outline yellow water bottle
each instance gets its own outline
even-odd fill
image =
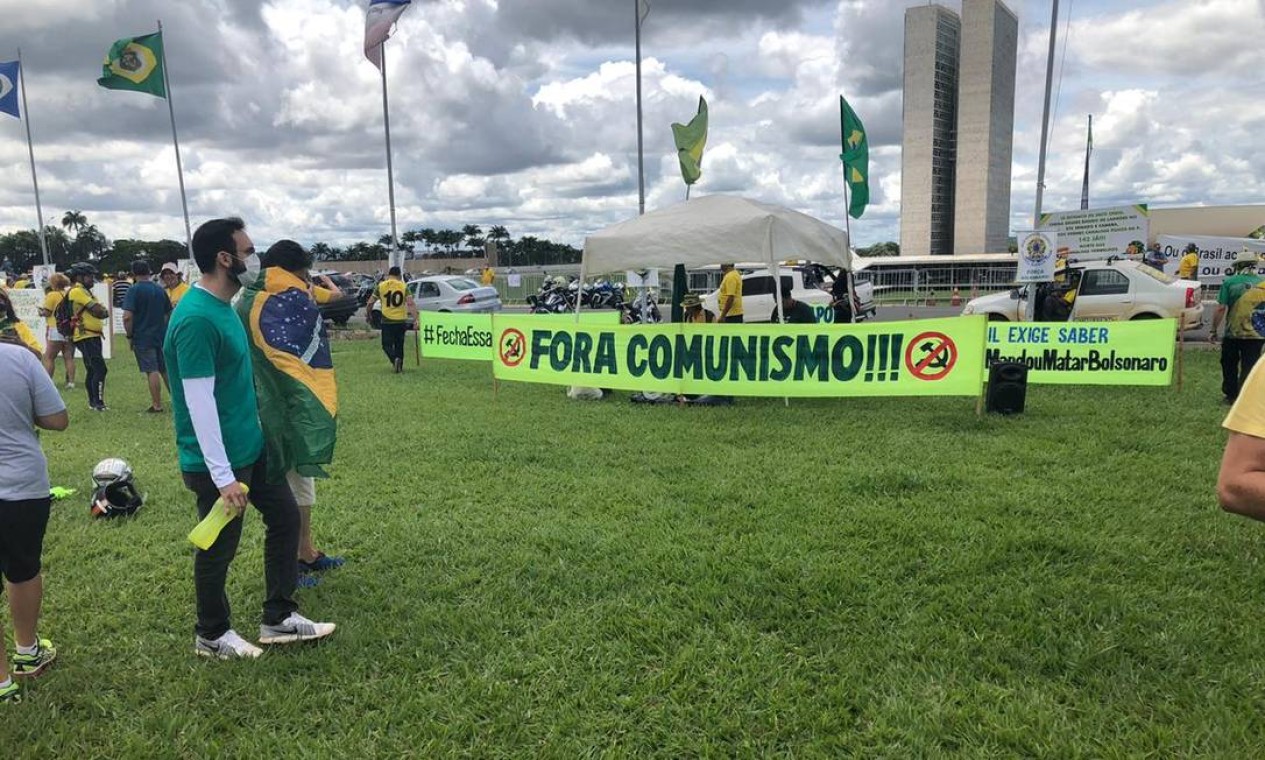
[[[188,540],[201,550],[208,550],[215,542],[225,526],[240,515],[234,513],[230,513],[224,509],[224,502],[221,496],[214,504],[206,516],[188,535]],[[243,483],[239,483],[244,493],[249,493],[249,487]]]

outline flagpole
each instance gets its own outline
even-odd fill
[[[851,252],[852,248],[851,242],[850,219],[850,182],[847,175],[848,165],[844,161],[845,187],[845,231],[847,239],[847,250],[845,251],[848,262],[844,275],[847,279],[847,290],[849,301],[849,311],[853,325],[857,322],[857,301],[855,296],[854,283],[852,275],[853,264]]]
[[[164,37],[162,47],[162,69],[164,81],[165,98],[168,104],[170,117],[181,198],[188,253],[191,260],[193,259],[192,238],[186,191],[183,175],[182,161],[174,112],[173,95],[169,78],[167,61],[165,53],[166,46]],[[158,32],[162,36],[163,28],[160,18],[158,22]]]
[[[1089,183],[1090,159],[1092,152],[1092,113],[1088,117],[1087,147],[1086,152],[1083,180],[1081,204],[1081,209],[1086,211],[1089,207]]]
[[[1039,156],[1037,185],[1033,221],[1033,230],[1040,230],[1047,153],[1052,89],[1053,85],[1053,68],[1056,50],[1056,46],[1059,0],[1053,0],[1044,100],[1043,118]],[[1036,285],[1028,285],[1030,321],[1035,321],[1036,309]]]
[[[389,114],[389,108],[384,40],[379,46],[380,60],[380,69],[382,84],[383,104],[388,182],[389,211],[390,213],[392,249],[389,254],[388,267],[402,266],[402,262],[397,263],[396,258],[399,254],[399,244],[398,240],[393,177],[393,166]]]
[[[25,71],[22,61],[21,51],[19,47],[17,51],[19,70],[19,84],[21,91],[23,116],[28,140],[28,150],[37,212],[38,228],[38,237],[41,249],[43,263],[46,267],[51,263],[45,235],[44,223],[34,156],[30,119],[30,111],[27,102],[25,80]]]
[[[642,76],[641,71],[641,24],[642,20],[640,0],[633,0],[636,29],[635,39],[636,53],[636,82],[637,116],[638,164],[639,196],[639,215],[644,215],[645,211],[644,141],[643,136]]]

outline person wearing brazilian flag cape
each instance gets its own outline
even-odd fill
[[[332,462],[336,438],[337,393],[328,335],[317,303],[342,295],[328,278],[322,278],[323,287],[309,285],[309,273],[314,256],[295,241],[285,239],[272,245],[262,258],[262,276],[245,290],[236,308],[249,336],[270,482],[288,481],[301,515],[298,558],[301,588],[316,585],[316,573],[341,567],[344,559],[326,555],[313,545],[311,530],[311,510],[316,501],[315,479],[328,477],[321,466]]]

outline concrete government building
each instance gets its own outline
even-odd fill
[[[904,255],[963,255],[1005,252],[1008,248],[1018,24],[1017,16],[1000,0],[962,0],[962,14],[935,4],[908,8],[905,15],[902,180],[900,254]]]

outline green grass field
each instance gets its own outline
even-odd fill
[[[43,436],[55,484],[80,487],[80,496],[55,506],[46,546],[44,634],[56,639],[62,657],[15,708],[0,710],[3,757],[668,757],[1116,757],[1194,755],[1258,758],[1265,750],[1265,527],[1219,512],[1213,489],[1223,441],[1215,354],[1189,353],[1185,389],[1031,389],[1025,416],[977,419],[972,400],[751,400],[726,408],[639,407],[625,401],[569,402],[557,387],[504,384],[495,398],[487,364],[436,362],[392,376],[374,342],[335,345],[343,405],[338,458],[315,511],[317,542],[349,563],[299,599],[306,614],[340,623],[336,636],[320,645],[271,651],[259,662],[212,663],[192,654],[191,498],[176,473],[170,417],[146,416],[142,381],[127,358],[111,362],[108,415],[90,414],[82,390],[69,393],[72,430]],[[94,524],[87,515],[87,479],[94,462],[109,455],[129,459],[150,499],[138,519]],[[262,588],[262,522],[252,513],[229,583],[239,631],[254,639]]]

